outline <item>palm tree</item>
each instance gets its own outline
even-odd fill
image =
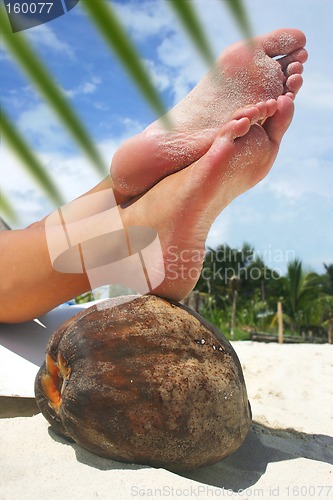
[[[23,71],[42,97],[46,100],[72,137],[91,161],[92,165],[103,175],[106,171],[104,163],[84,125],[57,85],[53,76],[47,69],[22,33],[12,33],[5,10],[4,5],[0,1],[0,36],[12,58]],[[165,108],[162,100],[135,46],[131,41],[122,25],[119,21],[110,2],[103,1],[88,0],[77,4],[84,9],[87,15],[105,41],[106,45],[115,53],[142,94],[156,114],[160,116],[164,114]],[[2,105],[1,110],[1,132],[8,144],[18,156],[22,165],[32,176],[49,198],[57,205],[62,203],[61,195],[49,176],[46,168],[36,156],[27,143],[9,119]],[[194,6],[186,0],[170,0],[166,3],[173,9],[185,28],[200,54],[208,64],[212,64],[213,54]],[[249,37],[251,31],[242,0],[225,0],[227,5],[245,36]],[[7,219],[14,221],[17,217],[15,210],[5,195],[1,192],[0,203],[0,210]]]
[[[234,249],[226,245],[220,245],[215,249],[208,249],[205,258],[202,274],[195,289],[203,293],[208,293],[208,296],[213,297],[213,304],[210,300],[208,308],[210,316],[219,316],[222,310],[225,317],[224,323],[227,323],[226,319],[228,316],[230,324],[229,327],[230,337],[233,341],[234,337],[238,307],[241,298],[244,301],[247,297],[246,289],[247,275],[246,270],[250,265],[253,260],[254,250],[248,243],[244,243],[241,249]]]
[[[325,286],[325,290],[328,294],[333,295],[333,264],[330,264],[328,265],[324,263],[324,267],[326,271],[325,276],[324,274]]]
[[[318,281],[319,295],[317,300],[315,303],[318,309],[318,324],[327,330],[327,335],[328,343],[332,345],[333,323],[333,264],[324,264],[324,266],[326,273],[318,277]]]
[[[297,258],[289,264],[287,270],[287,274],[284,280],[284,294],[285,292],[284,302],[285,314],[289,315],[292,332],[300,328],[301,325],[307,323],[306,319],[312,303],[318,296],[318,275],[315,273],[306,273],[303,269],[302,261]]]

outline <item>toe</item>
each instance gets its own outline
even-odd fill
[[[257,122],[260,117],[260,111],[257,104],[255,105],[249,105],[238,109],[229,117],[229,121],[234,120],[238,120],[242,118],[247,118],[252,122]]]
[[[283,71],[287,70],[286,69],[291,63],[298,62],[302,64],[306,62],[308,58],[308,52],[303,48],[295,51],[285,56],[278,59],[279,64],[280,64]]]
[[[274,99],[269,99],[266,101],[262,101],[253,105],[249,105],[241,108],[236,111],[230,116],[229,121],[225,126],[221,133],[225,135],[227,129],[237,130],[240,125],[241,124],[237,124],[237,126],[231,124],[233,120],[239,120],[242,118],[247,118],[251,125],[255,123],[262,123],[267,117],[271,116],[276,112],[277,108],[277,101]],[[233,136],[238,137],[244,133],[237,133]]]
[[[269,99],[269,100],[258,103],[257,105],[260,115],[258,121],[261,125],[269,116],[271,116],[276,112],[277,106],[277,101],[274,99]]]
[[[275,113],[277,109],[277,100],[273,99],[269,99],[269,100],[264,102],[257,105],[260,110],[260,117],[258,121],[259,124],[262,125],[265,123],[266,119],[275,114]]]
[[[212,145],[205,155],[192,165],[192,182],[195,175],[197,175],[199,179],[205,178],[207,182],[215,178],[215,180],[224,178],[228,166],[235,152],[235,147],[238,138],[245,136],[249,131],[251,127],[251,121],[246,117],[238,119],[234,119],[225,124],[220,130]]]
[[[277,100],[275,99],[271,99],[266,102],[267,105],[266,116],[269,117],[275,114],[275,113],[277,109]]]
[[[233,140],[240,137],[245,135],[249,130],[251,125],[251,121],[249,117],[244,117],[237,120],[233,120],[230,125],[230,131],[229,135]]]
[[[234,140],[245,135],[249,130],[251,126],[251,120],[247,117],[242,117],[238,119],[234,119],[225,124],[220,130],[217,136],[208,152],[206,153],[206,157],[212,158],[216,157],[218,162],[222,161],[221,160],[221,155],[224,156],[224,161],[231,154],[233,153],[233,148]]]
[[[287,78],[286,85],[285,84],[286,89],[285,94],[287,95],[291,93],[293,96],[297,96],[296,95],[300,89],[303,83],[303,79],[301,75],[299,74],[294,74]]]
[[[267,119],[263,128],[264,128],[272,144],[278,147],[281,141],[283,136],[291,123],[294,111],[294,105],[292,99],[285,95],[279,97],[277,101],[277,110],[275,114],[271,117]]]
[[[295,74],[302,74],[303,72],[303,64],[302,64],[298,62],[294,62],[294,63],[289,64],[287,68],[286,69],[285,73],[287,77],[292,75]]]
[[[259,41],[261,44],[267,55],[271,57],[282,56],[286,54],[290,54],[295,51],[304,47],[306,43],[306,38],[303,32],[299,30],[295,29],[282,29],[271,32],[270,34],[259,37]]]

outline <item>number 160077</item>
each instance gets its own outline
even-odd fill
[[[34,2],[28,3],[26,2],[20,3],[17,2],[13,4],[11,3],[6,4],[8,14],[29,14],[27,13],[34,14],[49,14],[53,6],[53,2]]]

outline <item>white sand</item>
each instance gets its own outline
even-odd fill
[[[333,345],[281,345],[237,341],[234,345],[242,364],[253,412],[254,423],[248,437],[242,447],[233,455],[215,465],[182,475],[178,475],[162,469],[120,463],[99,458],[73,444],[67,443],[50,431],[48,424],[40,414],[33,417],[0,419],[0,500],[37,499],[100,499],[167,498],[171,499],[196,498],[231,498],[328,499],[333,498]]]

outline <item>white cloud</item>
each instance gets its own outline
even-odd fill
[[[35,115],[27,113],[21,120],[23,126],[28,126],[30,118],[32,120],[31,128],[27,133],[38,133],[40,127],[45,133],[41,135],[42,140],[48,141],[43,146],[43,153],[34,151],[60,191],[65,201],[67,202],[83,194],[97,184],[101,179],[101,175],[94,169],[89,161],[81,154],[70,155],[62,152],[59,146],[55,148],[55,143],[59,137],[53,137],[47,121],[42,125],[44,119],[49,118],[42,105]],[[2,176],[1,187],[18,213],[20,220],[20,227],[24,227],[44,217],[55,208],[53,204],[31,176],[25,169],[20,160],[3,141],[0,146],[0,163],[6,174]],[[137,121],[127,118],[122,118],[124,130],[120,136],[104,141],[96,145],[104,159],[106,164],[110,164],[113,155],[122,142],[142,129],[142,124]]]
[[[264,33],[282,26],[296,26],[308,32],[310,58],[305,67],[304,86],[297,99],[295,119],[283,142],[277,162],[269,176],[254,190],[238,199],[218,218],[209,235],[208,244],[213,246],[226,242],[236,246],[247,240],[260,250],[272,244],[275,248],[294,249],[307,262],[314,264],[332,260],[333,245],[332,209],[333,164],[332,155],[332,108],[333,104],[329,38],[331,34],[330,22],[333,3],[327,0],[319,10],[316,1],[310,0],[305,10],[299,0],[291,3],[286,0],[247,0],[246,4],[253,19],[256,33]],[[167,0],[159,1],[153,0],[127,3],[117,3],[117,10],[140,47],[160,90],[167,91],[177,103],[200,78],[206,68],[191,43],[174,21],[174,15],[167,5]],[[53,174],[68,200],[81,194],[95,183],[96,177],[87,161],[80,155],[68,157],[58,152],[61,144],[67,144],[55,119],[40,105],[21,114],[20,125],[27,137],[39,138],[44,147],[43,160]],[[38,189],[21,171],[17,161],[0,161],[7,168],[2,183],[29,223],[49,211]],[[208,30],[208,35],[216,53],[242,36],[219,0],[193,0],[193,4],[198,6],[200,19]],[[74,58],[74,50],[47,26],[29,31],[36,45],[50,49],[50,54],[63,54]],[[113,106],[104,104],[103,83],[90,79],[70,90],[72,96],[85,95],[92,98],[94,107],[102,111]],[[137,120],[119,117],[119,122],[125,127],[124,135],[99,145],[107,161],[124,138],[141,130],[140,116]],[[86,66],[83,64],[77,81],[83,81]],[[93,65],[88,58],[84,63]],[[77,8],[75,16],[81,12]],[[99,70],[102,75],[103,65]]]
[[[144,62],[149,73],[157,89],[161,92],[165,90],[170,87],[172,80],[169,73],[164,66],[157,64],[152,60],[145,59]]]
[[[0,48],[0,61],[11,61],[11,57],[9,55],[1,46]]]
[[[140,8],[134,3],[122,4],[124,3],[114,2],[114,6],[118,14],[121,21],[129,31],[136,41],[140,41],[153,36],[164,34],[170,31],[174,23],[172,13],[163,1],[149,0],[151,1],[146,1],[140,2]]]
[[[109,106],[109,105],[102,101],[95,101],[93,104],[95,108],[96,109],[103,112],[104,111],[108,111],[110,109]]]
[[[68,137],[59,123],[55,116],[47,105],[43,103],[39,103],[33,107],[22,112],[17,119],[16,124],[23,135],[34,148],[44,151],[56,151],[68,147],[70,143]]]
[[[282,165],[276,165],[274,169],[264,181],[260,184],[260,189],[269,191],[285,199],[298,200],[305,195],[317,195],[333,202],[333,194],[332,190],[333,182],[333,161],[326,161],[314,157],[310,158],[302,158],[300,161],[291,157],[288,161],[284,161]]]
[[[69,90],[65,90],[65,94],[69,97],[75,97],[79,95],[82,95],[93,94],[97,91],[98,87],[102,82],[102,79],[98,77],[93,77],[89,80],[84,82],[75,88]]]
[[[2,142],[0,149],[0,158],[2,167],[5,170],[6,174],[2,176],[1,183],[1,188],[4,192],[18,215],[19,219],[20,227],[24,227],[41,218],[53,209],[52,202],[49,202],[46,197],[27,171],[25,170],[17,156]]]
[[[209,232],[206,243],[206,248],[210,247],[211,248],[215,248],[220,245],[222,245],[229,241],[230,241],[230,237],[232,233],[232,217],[230,216],[230,212],[227,208],[217,219],[212,226]]]
[[[319,272],[323,271],[323,262],[332,262],[333,234],[333,209],[330,201],[317,195],[305,194],[296,199],[287,198],[258,186],[241,196],[223,211],[215,222],[208,237],[208,244],[214,247],[226,243],[235,248],[240,248],[245,241],[255,246],[255,250],[265,256],[265,262],[270,266],[284,273],[288,262],[295,257],[301,258],[305,264]],[[279,254],[284,258],[278,261],[274,258]]]
[[[32,42],[36,47],[37,50],[41,48],[45,48],[54,52],[59,53],[68,57],[72,59],[74,56],[74,52],[72,48],[64,41],[59,38],[50,27],[44,24],[31,29],[26,32],[27,36]]]
[[[116,4],[117,10],[122,21],[136,41],[145,42],[154,37],[154,55],[145,61],[151,73],[159,91],[169,90],[172,97],[172,104],[176,103],[189,92],[189,91],[198,81],[203,74],[206,68],[188,36],[184,32],[171,7],[164,1],[155,2],[147,1],[141,3],[139,11],[135,3],[125,4]]]
[[[324,71],[321,73],[313,73],[309,75],[305,75],[303,87],[298,97],[298,103],[306,109],[314,110],[321,113],[322,111],[332,113],[333,109],[333,94],[332,75],[325,74]]]
[[[20,227],[24,227],[44,217],[55,208],[53,202],[49,200],[47,196],[32,177],[25,169],[18,158],[3,143],[1,146],[1,164],[5,166],[6,170],[6,175],[2,180],[1,187],[4,191],[12,204],[15,208],[20,220]],[[99,175],[95,173],[88,161],[82,156],[70,157],[58,154],[38,154],[42,163],[62,194],[65,201],[69,201],[93,187],[99,181]]]
[[[26,93],[22,87],[20,90],[16,89],[8,89],[7,91],[7,95],[3,95],[1,99],[2,103],[6,105],[8,109],[14,110],[18,110],[22,108],[22,106],[25,101]]]
[[[124,131],[122,135],[118,140],[118,142],[126,139],[142,131],[143,129],[143,125],[139,120],[135,120],[131,118],[125,117],[119,117],[118,122],[122,124],[124,128]]]

